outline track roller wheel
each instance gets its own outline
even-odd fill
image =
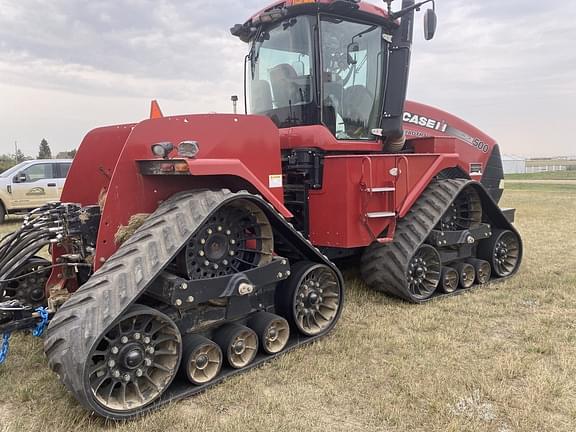
[[[460,286],[464,289],[470,288],[474,284],[476,277],[476,273],[475,268],[471,264],[465,263],[460,263],[455,267],[459,274],[459,278]]]
[[[160,397],[174,379],[180,363],[182,344],[179,330],[170,318],[157,310],[146,306],[134,305],[104,333],[89,354],[87,363],[84,368],[85,382],[89,387],[88,392],[101,408],[101,414],[109,416],[113,413],[127,415],[134,414]]]
[[[469,259],[468,262],[470,264],[474,267],[476,275],[476,283],[481,284],[485,284],[490,281],[491,273],[491,267],[489,262],[484,260],[474,259]]]
[[[200,335],[191,335],[183,338],[184,351],[182,365],[182,370],[190,382],[195,385],[201,385],[211,381],[218,375],[221,369],[223,360],[222,350],[216,343]]]
[[[457,290],[459,282],[459,274],[457,270],[451,267],[442,267],[441,278],[439,289],[444,293],[448,294],[452,293]]]
[[[514,274],[518,269],[521,259],[522,251],[520,239],[517,234],[509,230],[494,230],[491,238],[480,242],[478,248],[478,257],[489,262],[492,268],[492,272],[499,277],[505,277]]]
[[[268,354],[274,354],[278,353],[284,349],[289,341],[290,331],[290,327],[287,321],[283,318],[277,315],[265,312],[259,312],[250,319],[249,326],[257,333],[262,351]]]
[[[258,337],[254,330],[245,326],[234,324],[230,324],[224,326],[218,330],[215,339],[224,353],[228,363],[232,368],[239,369],[244,367],[251,363],[256,356],[258,349]]]
[[[291,276],[280,289],[276,290],[278,309],[299,332],[307,336],[316,336],[328,332],[336,322],[341,312],[343,289],[336,273],[327,265],[302,261],[293,266]]]

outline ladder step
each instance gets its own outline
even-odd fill
[[[390,192],[394,192],[396,189],[393,187],[376,187],[374,188],[368,188],[367,191],[370,192],[377,193]]]
[[[372,219],[377,218],[383,218],[394,217],[396,216],[395,212],[371,212],[366,214],[367,217]]]

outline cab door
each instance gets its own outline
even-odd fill
[[[58,189],[56,180],[54,177],[55,173],[55,164],[50,162],[43,162],[33,164],[16,174],[12,186],[15,208],[30,209],[38,207],[46,203],[58,200]]]

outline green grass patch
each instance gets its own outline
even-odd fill
[[[576,193],[576,184],[553,184],[531,183],[505,183],[505,190],[524,191],[554,192],[561,193]]]
[[[576,180],[576,170],[567,170],[565,171],[544,172],[540,173],[520,174],[506,174],[504,179],[511,180]]]

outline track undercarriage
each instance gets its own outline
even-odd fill
[[[343,297],[342,279],[337,269],[259,198],[246,193],[201,191],[179,194],[163,203],[96,273],[61,307],[49,326],[45,341],[45,349],[50,366],[83,405],[103,416],[119,419],[134,416],[174,399],[194,394],[230,375],[252,367],[289,349],[320,337],[332,329],[340,314]],[[279,256],[274,253],[280,243],[290,256]],[[300,242],[307,245],[307,250],[291,248]]]
[[[516,229],[478,183],[462,179],[433,181],[406,216],[398,222],[394,242],[386,244],[374,243],[366,249],[362,257],[362,276],[369,286],[376,290],[416,303],[424,302],[436,297],[457,294],[473,287],[485,284],[491,280],[509,277],[518,270],[522,257],[522,244]]]

